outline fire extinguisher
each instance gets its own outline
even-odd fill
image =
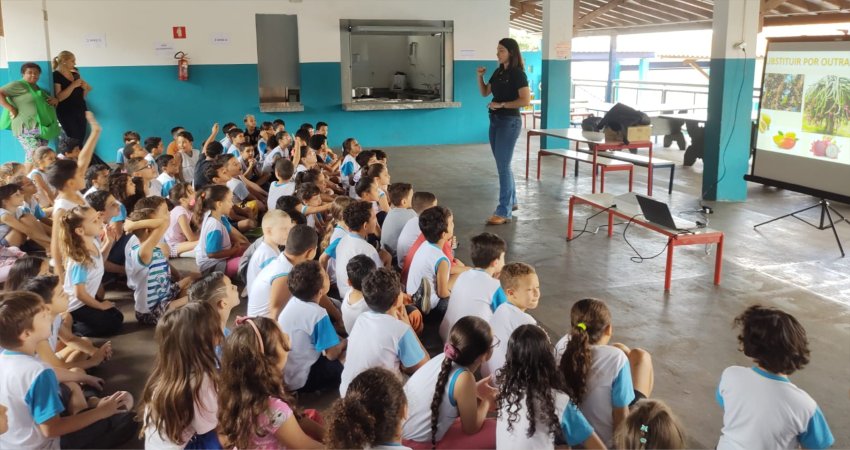
[[[175,54],[174,57],[178,62],[178,79],[181,81],[188,81],[189,60],[188,55],[181,51]]]

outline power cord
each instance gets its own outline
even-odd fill
[[[636,218],[643,214],[636,214],[630,218],[624,229],[623,234],[624,240],[631,249],[637,256],[630,257],[630,260],[635,263],[641,263],[646,260],[654,259],[664,253],[669,245],[669,239],[661,251],[654,255],[649,257],[643,257],[628,240],[626,236],[627,231],[630,225],[634,220]]]
[[[611,209],[616,207],[616,203],[593,214],[586,218],[584,226],[577,235],[570,239],[567,239],[567,242],[571,242],[577,239],[581,236],[587,232],[587,228],[590,220],[599,215]]]

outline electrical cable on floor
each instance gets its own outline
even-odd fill
[[[635,263],[642,263],[643,261],[653,259],[661,255],[666,250],[669,245],[669,239],[661,251],[653,256],[647,257],[643,257],[629,242],[626,236],[626,233],[630,225],[637,217],[643,214],[636,214],[630,218],[623,232],[623,236],[626,243],[637,256],[630,257],[630,260]]]
[[[567,242],[571,242],[577,239],[582,235],[587,232],[587,226],[589,225],[589,221],[600,214],[609,210],[616,207],[616,205],[612,205],[608,207],[597,212],[586,218],[585,223],[583,229],[579,230],[579,234],[570,239],[567,239]],[[597,230],[593,232],[594,234],[598,231],[599,227],[597,227]]]

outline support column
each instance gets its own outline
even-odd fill
[[[619,78],[619,61],[617,57],[617,34],[613,32],[609,35],[608,71],[605,96],[605,101],[612,104],[615,100],[613,81]]]
[[[706,200],[733,201],[745,201],[747,187],[743,177],[747,172],[750,150],[752,96],[755,68],[755,46],[759,23],[760,0],[714,1],[712,45],[708,100],[708,118],[705,129],[705,141],[702,198]],[[741,42],[745,43],[744,49],[739,48]]]
[[[542,72],[541,77],[542,86],[541,99],[541,127],[545,129],[560,128],[568,128],[570,124],[570,110],[571,76],[570,72],[571,44],[573,28],[574,2],[561,0],[543,0]],[[547,148],[547,140],[541,139],[541,147]]]

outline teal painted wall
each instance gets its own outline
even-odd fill
[[[0,163],[11,161],[24,162],[24,153],[23,149],[9,130],[0,131]],[[9,69],[0,69],[0,87],[11,81],[20,79],[20,69],[24,62],[9,62]],[[42,68],[42,74],[38,83],[40,87],[52,93],[52,87],[50,84],[52,69],[48,61],[34,61]]]
[[[81,75],[94,87],[88,98],[89,107],[96,115],[104,130],[96,153],[108,162],[115,161],[116,150],[122,143],[122,132],[133,129],[144,137],[156,135],[170,142],[169,130],[176,125],[184,126],[194,134],[198,148],[208,135],[212,123],[240,122],[243,116],[250,113],[256,116],[258,122],[280,118],[286,121],[288,130],[295,130],[303,122],[326,121],[330,126],[331,145],[338,147],[346,137],[356,137],[366,148],[414,145],[476,143],[487,142],[488,124],[486,105],[488,100],[479,94],[476,77],[476,67],[484,65],[490,73],[496,68],[496,61],[454,61],[454,100],[462,103],[462,108],[448,109],[399,111],[346,112],[341,109],[340,63],[301,63],[301,98],[306,110],[299,113],[260,113],[258,99],[258,78],[256,65],[192,65],[188,81],[177,81],[176,66],[105,67],[80,67]],[[0,161],[22,160],[22,150],[8,131],[0,132],[1,141]],[[17,67],[10,63],[10,71]]]
[[[752,96],[748,94],[753,90],[755,67],[755,60],[750,58],[744,59],[711,59],[710,64],[710,72],[712,76],[709,82],[708,119],[705,132],[705,150],[703,158],[704,165],[702,190],[704,199],[726,201],[746,201],[747,187],[743,177],[747,172],[750,152]]]
[[[570,128],[571,60],[542,60],[544,86],[542,100],[542,114],[540,127],[545,129]],[[545,137],[541,144],[548,149],[550,141]],[[562,141],[557,144],[563,146],[562,140],[552,140],[552,142]]]
[[[522,53],[530,88],[534,98],[539,100],[540,96],[540,92],[538,87],[542,76],[543,71],[542,52],[540,51],[529,51]]]

